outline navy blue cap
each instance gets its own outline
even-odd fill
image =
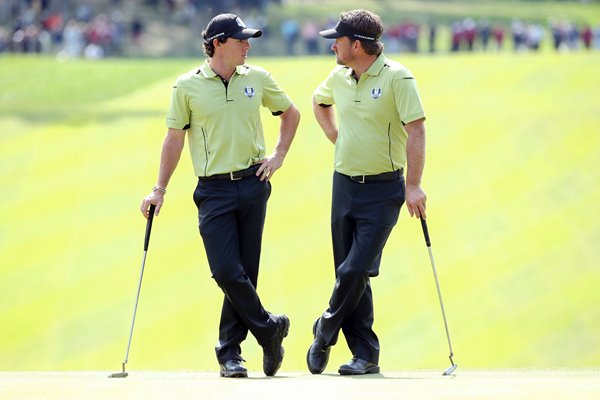
[[[341,37],[346,36],[352,39],[372,41],[376,41],[380,38],[372,35],[355,29],[341,20],[340,19],[334,28],[326,30],[320,31],[319,33],[323,38],[333,39]]]
[[[242,39],[257,38],[263,35],[261,30],[247,28],[246,24],[237,16],[233,14],[219,14],[212,19],[208,24],[205,31],[204,38],[205,42],[210,42],[214,39],[221,37],[226,38],[231,37],[237,39]]]

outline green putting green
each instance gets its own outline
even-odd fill
[[[416,75],[427,114],[428,150],[423,186],[428,195],[428,222],[459,373],[462,368],[588,368],[600,366],[600,294],[599,290],[600,224],[595,212],[600,202],[600,72],[600,54],[579,52],[571,54],[541,54],[387,55],[409,67]],[[59,62],[50,58],[3,57],[0,66],[2,85],[0,92],[0,255],[0,370],[119,370],[126,347],[142,253],[145,222],[137,208],[155,183],[171,86],[177,75],[198,66],[199,60],[120,60]],[[312,340],[311,323],[325,308],[334,283],[329,233],[329,215],[333,149],[312,118],[311,92],[334,66],[333,57],[279,59],[250,57],[248,62],[268,68],[303,113],[298,134],[282,169],[275,174],[265,230],[259,292],[268,311],[289,314],[291,324],[282,371],[305,371],[305,353]],[[197,212],[191,198],[196,181],[186,149],[168,190],[164,209],[154,222],[128,370],[217,370],[214,354],[222,294],[211,278],[197,228]],[[447,345],[432,274],[419,223],[404,211],[385,249],[380,276],[372,280],[376,309],[375,329],[380,338],[382,371],[422,368],[442,370],[449,366]],[[249,370],[261,371],[262,350],[251,336],[242,346]],[[268,147],[276,142],[278,119],[263,112]],[[341,337],[326,373],[351,357]]]
[[[183,400],[200,398],[209,400],[242,397],[250,399],[289,399],[326,398],[334,400],[384,399],[428,400],[433,399],[456,400],[485,399],[489,400],[524,399],[562,400],[567,398],[592,399],[600,397],[600,373],[596,370],[566,371],[530,370],[494,370],[466,371],[462,370],[452,377],[443,377],[436,371],[414,371],[394,372],[356,377],[342,377],[338,375],[312,375],[308,373],[284,372],[272,378],[266,378],[261,374],[251,371],[247,379],[218,378],[216,373],[182,373],[147,372],[133,373],[126,379],[110,379],[101,373],[68,372],[28,373],[0,373],[0,393],[6,398],[17,400],[57,399],[64,400],[119,398],[137,400],[174,398]]]

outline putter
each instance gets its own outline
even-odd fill
[[[435,264],[431,247],[431,243],[430,239],[427,225],[425,219],[420,218],[422,228],[431,263],[437,289],[437,292],[441,308],[447,339],[450,353],[449,358],[452,365],[444,371],[442,375],[449,375],[456,370],[457,366],[454,362],[453,359],[454,354],[453,353],[447,321],[442,298],[441,292],[436,270]]]
[[[144,249],[141,270],[138,285],[133,315],[129,337],[125,357],[122,363],[122,372],[114,373],[108,376],[111,378],[124,378],[128,376],[128,373],[126,371],[126,366],[128,359],[134,326],[138,303],[140,294],[143,275],[147,252],[149,243],[150,235],[155,208],[156,206],[152,204],[149,210],[149,217],[147,221],[145,234]]]

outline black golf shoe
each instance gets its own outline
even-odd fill
[[[264,346],[263,347],[263,370],[266,376],[274,376],[281,366],[284,355],[284,349],[282,346],[283,339],[288,335],[290,323],[289,318],[285,315],[274,315],[273,318],[277,326],[275,334],[270,343]]]
[[[380,368],[377,364],[373,363],[355,357],[350,361],[340,366],[338,373],[342,375],[361,375],[365,374],[378,373],[380,372]]]
[[[222,364],[220,364],[220,376],[230,378],[247,378],[247,369],[243,366],[241,361],[233,359],[234,360],[229,360]]]
[[[325,369],[329,360],[330,346],[326,346],[324,339],[320,336],[319,331],[320,317],[313,323],[313,332],[314,340],[307,353],[307,364],[309,371],[313,374],[321,374]]]

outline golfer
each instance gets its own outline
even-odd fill
[[[379,373],[379,341],[372,327],[374,318],[370,278],[378,275],[383,248],[398,218],[400,209],[405,201],[410,215],[425,218],[426,195],[420,186],[425,157],[425,117],[413,75],[404,66],[385,58],[380,40],[384,28],[379,16],[364,10],[343,12],[335,28],[319,32],[322,37],[336,40],[332,47],[338,65],[315,90],[313,98],[313,109],[316,118],[328,139],[335,144],[331,225],[336,280],[328,307],[313,325],[314,340],[307,354],[308,369],[314,374],[322,373],[327,365],[330,349],[337,342],[339,330],[343,332],[354,358],[340,367],[338,373],[345,375]],[[407,168],[405,184],[404,171],[405,164]],[[334,103],[337,114],[337,123],[334,113]]]
[[[283,359],[282,339],[287,335],[290,323],[287,316],[272,314],[266,311],[256,291],[262,238],[267,202],[271,192],[270,178],[281,166],[293,140],[300,118],[299,112],[268,72],[261,68],[245,64],[250,47],[249,39],[262,36],[262,31],[247,28],[240,18],[232,14],[219,14],[211,20],[202,34],[207,58],[201,66],[179,77],[173,87],[170,106],[167,116],[168,131],[163,144],[157,184],[141,204],[141,212],[148,219],[150,204],[156,204],[156,216],[162,207],[167,186],[180,158],[187,131],[187,136],[195,173],[199,179],[193,197],[198,209],[199,227],[213,278],[224,293],[216,352],[221,377],[247,377],[247,369],[243,366],[240,343],[247,337],[248,329],[264,349],[263,370],[267,376],[275,375]],[[278,141],[272,154],[266,156],[264,136],[259,111],[262,105],[280,118],[280,129]]]

